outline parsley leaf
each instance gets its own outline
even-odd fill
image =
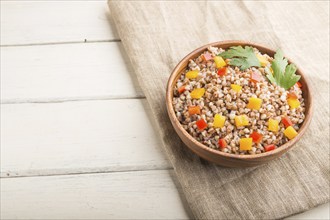
[[[268,78],[271,83],[276,83],[276,81],[274,77],[272,72],[271,71],[269,67],[266,67],[265,70],[266,74],[267,73],[266,77]]]
[[[271,67],[273,70],[274,74],[272,73],[271,72],[269,68],[266,68],[265,70],[267,74],[267,77],[271,83],[275,83],[283,88],[287,90],[292,87],[295,83],[299,81],[300,77],[300,76],[295,74],[297,67],[293,64],[289,64],[288,66],[288,60],[284,58],[283,53],[279,48],[274,56],[274,60],[272,62]]]
[[[260,67],[260,63],[254,52],[252,47],[246,45],[244,49],[242,46],[232,46],[231,48],[226,51],[219,54],[217,54],[225,59],[231,58],[229,59],[231,59],[229,63],[230,65],[237,66],[244,70],[252,66]]]

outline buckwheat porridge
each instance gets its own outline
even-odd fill
[[[187,132],[198,141],[211,148],[233,154],[258,154],[276,149],[296,136],[305,117],[305,106],[300,83],[299,82],[300,76],[295,74],[296,68],[294,64],[289,64],[279,49],[273,57],[260,53],[256,48],[236,46],[225,50],[215,47],[210,47],[195,59],[191,59],[188,66],[181,74],[176,83],[174,91],[173,105],[177,118]]]

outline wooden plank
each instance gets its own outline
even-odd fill
[[[171,178],[172,172],[164,171],[123,172],[107,174],[77,175],[42,177],[14,178],[1,179],[1,219],[187,219],[189,218],[181,199],[182,193],[177,191],[177,189]]]
[[[22,1],[1,1],[1,45],[12,45],[33,44],[48,43],[71,42],[97,41],[108,40],[120,40],[110,17],[109,10],[105,0],[99,1]]]
[[[120,100],[87,101],[39,104],[1,104],[1,177],[48,175],[101,172],[136,170],[165,169],[171,168],[161,149],[161,144],[158,134],[154,131],[153,126],[148,116],[150,110],[145,99],[126,99]]]
[[[104,174],[73,175],[18,178],[10,178],[0,179],[1,185],[1,219],[186,219],[192,216],[188,208],[180,187],[172,171],[162,170],[155,170],[154,171],[124,172]],[[329,219],[329,203],[316,208],[289,218],[290,219]]]
[[[140,88],[121,43],[114,43],[73,44],[13,47],[1,47],[1,103],[44,102],[72,100],[97,99],[144,97],[143,93]]]

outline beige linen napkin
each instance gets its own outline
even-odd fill
[[[252,1],[246,2],[236,1],[208,2],[200,1],[196,2],[190,1],[179,2],[173,1],[110,1],[109,6],[121,39],[143,90],[151,107],[155,121],[167,155],[172,164],[194,216],[201,219],[266,219],[281,218],[310,209],[329,200],[329,33],[329,1],[318,2]],[[287,56],[294,60],[299,67],[306,73],[314,91],[315,106],[313,119],[309,129],[293,150],[276,160],[257,168],[241,169],[224,168],[207,162],[196,156],[184,146],[174,131],[167,115],[165,104],[165,89],[168,78],[175,65],[187,54],[196,48],[208,43],[221,40],[247,40],[282,49]]]

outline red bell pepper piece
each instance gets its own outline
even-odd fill
[[[263,135],[257,132],[253,132],[250,136],[252,138],[253,142],[258,143],[260,143],[262,141]]]
[[[178,91],[180,94],[184,92],[185,90],[185,86],[180,86],[182,87],[178,88]]]
[[[224,141],[226,140],[222,138],[221,140],[220,138],[218,143],[220,148],[222,149],[226,147],[227,145],[226,141]]]
[[[286,128],[290,126],[293,126],[293,124],[289,118],[290,117],[286,116],[282,118],[282,122]]]
[[[203,130],[207,127],[207,123],[202,119],[199,119],[201,120],[196,121],[196,124],[198,128],[201,132]]]
[[[297,99],[298,97],[295,92],[289,92],[287,96],[287,98]]]
[[[226,75],[227,71],[227,68],[225,67],[218,69],[218,74],[219,76],[223,76]]]
[[[200,114],[200,107],[198,106],[190,106],[188,109],[189,114],[192,115],[196,114]]]
[[[260,81],[261,81],[262,77],[259,73],[252,71],[250,77],[250,81],[256,83]]]
[[[269,145],[268,145],[264,147],[265,151],[267,152],[275,149],[277,147],[273,144]]]
[[[295,84],[300,88],[302,87],[302,85],[299,81]]]
[[[206,53],[202,55],[202,59],[205,61],[207,61],[213,59],[212,55],[210,53],[206,52]]]

